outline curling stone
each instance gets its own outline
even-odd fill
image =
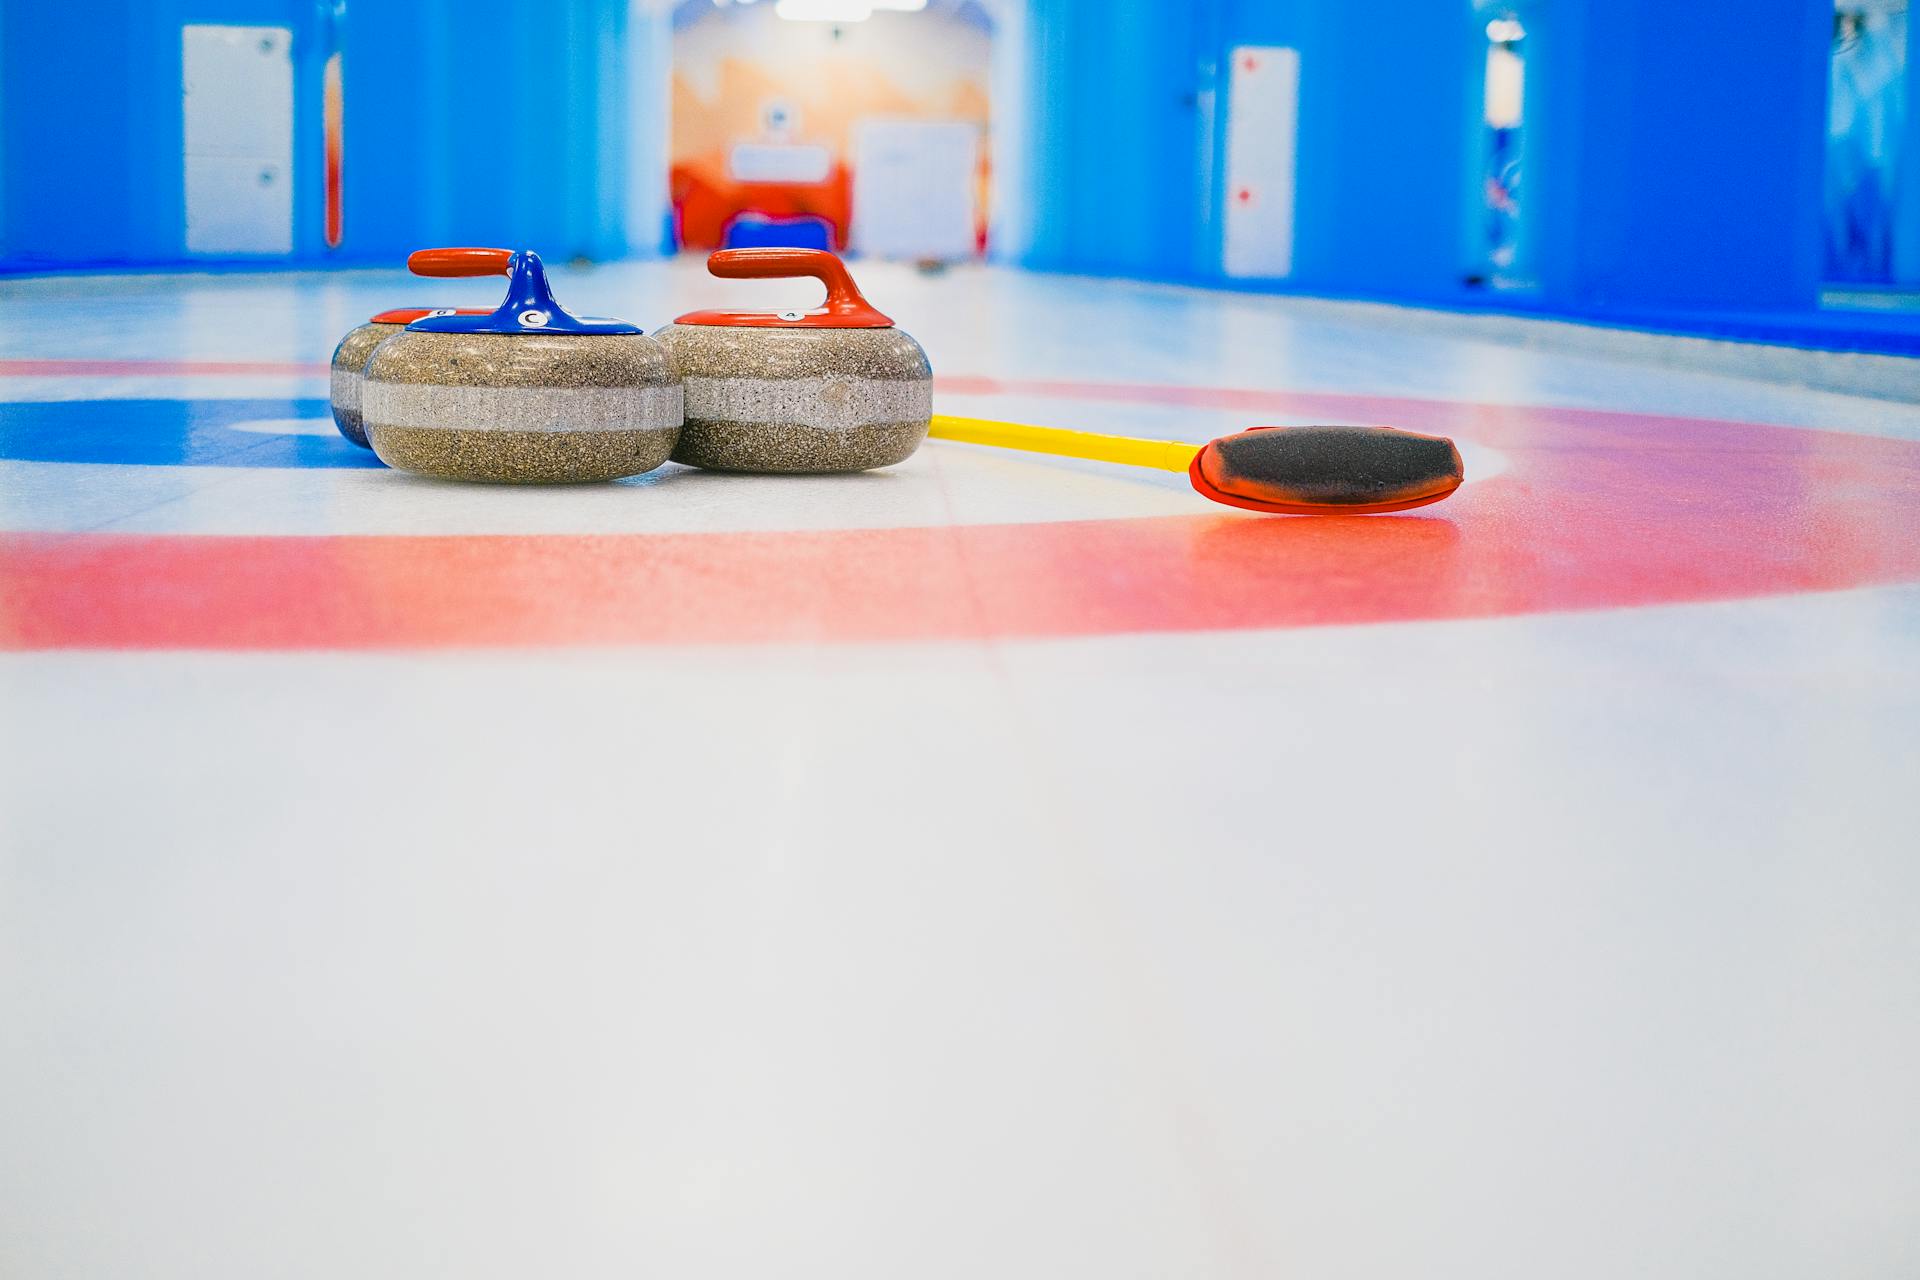
[[[429,316],[461,314],[489,314],[485,311],[418,308],[400,308],[379,313],[344,336],[333,355],[330,376],[331,408],[338,430],[349,441],[364,448],[370,448],[362,423],[361,404],[364,368],[373,350],[384,340],[400,332],[413,321]]]
[[[557,306],[537,254],[512,254],[508,296],[500,308],[483,316],[431,316],[415,321],[376,347],[366,366],[362,403],[364,428],[374,452],[392,467],[438,478],[498,483],[572,483],[608,480],[650,471],[667,460],[681,432],[681,384],[661,345],[632,325],[617,320],[575,317]]]
[[[931,368],[921,346],[865,301],[838,257],[824,251],[786,248],[720,250],[709,258],[709,271],[724,278],[815,277],[827,287],[825,305],[812,311],[756,312],[702,311],[686,314],[655,334],[671,355],[685,383],[686,420],[673,460],[698,467],[735,472],[786,473],[855,472],[899,463],[912,455],[927,435],[931,414]]]
[[[376,346],[414,321],[429,316],[490,314],[486,309],[399,308],[381,312],[348,333],[335,350],[331,364],[330,387],[332,413],[340,433],[357,446],[369,447],[362,423],[361,398],[365,364]],[[416,274],[449,278],[508,274],[510,254],[502,249],[447,249],[414,255],[408,264]]]

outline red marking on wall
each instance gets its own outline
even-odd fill
[[[1422,511],[1380,517],[1261,517],[1196,506],[1192,516],[1042,524],[806,532],[590,536],[416,537],[202,537],[0,534],[0,647],[11,649],[344,649],[947,640],[1281,627],[1467,618],[1739,598],[1920,580],[1920,444],[1857,435],[1632,414],[1206,389],[1133,387],[1118,394],[1339,420],[1381,420],[1454,434],[1504,451],[1511,469]],[[994,384],[1003,388],[1051,386],[1093,399],[1095,384]]]
[[[343,228],[342,216],[344,128],[343,93],[341,53],[336,50],[326,59],[323,75],[323,119],[324,141],[323,176],[323,237],[329,248],[336,248],[341,244]]]

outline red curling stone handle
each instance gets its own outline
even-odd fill
[[[811,277],[820,280],[827,290],[824,306],[796,317],[790,313],[698,312],[681,317],[679,323],[729,324],[762,327],[878,328],[892,326],[892,320],[869,304],[838,257],[826,251],[797,248],[771,247],[721,250],[708,257],[709,273],[721,278],[750,279]]]
[[[428,248],[414,252],[408,258],[408,270],[420,276],[446,278],[479,277],[510,274],[511,250],[474,247]]]

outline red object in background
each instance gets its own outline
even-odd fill
[[[850,218],[851,198],[850,171],[837,161],[821,183],[739,183],[726,175],[723,165],[710,160],[676,163],[670,173],[670,195],[675,214],[677,236],[681,247],[713,250],[723,247],[726,225],[739,214],[752,213],[774,216],[813,215],[829,223],[834,249],[845,249]]]
[[[341,243],[343,231],[342,182],[344,140],[343,91],[340,52],[333,52],[325,63],[323,97],[324,143],[324,238],[328,247],[337,248]]]

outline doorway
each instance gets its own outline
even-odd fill
[[[1474,225],[1468,283],[1507,289],[1531,287],[1531,274],[1526,252],[1523,185],[1527,82],[1527,29],[1517,15],[1509,12],[1493,14],[1484,24],[1485,44],[1478,142],[1478,198],[1474,202]]]
[[[1830,284],[1870,294],[1877,291],[1910,292],[1920,287],[1920,180],[1912,153],[1915,121],[1910,118],[1909,19],[1907,0],[1839,0],[1834,13],[1824,201],[1825,276]]]
[[[987,251],[993,167],[991,146],[994,15],[977,0],[688,0],[673,11],[670,189],[675,247],[693,250],[783,243],[933,264],[973,259]]]

